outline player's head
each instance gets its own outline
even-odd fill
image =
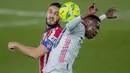
[[[61,4],[59,3],[54,3],[50,4],[50,6],[48,8],[46,15],[46,21],[47,25],[51,27],[52,26],[54,26],[58,24],[60,19],[59,14],[59,9],[61,6]]]
[[[84,19],[83,18],[83,23],[85,27],[85,35],[88,39],[92,39],[93,38],[97,35],[100,25],[100,20],[97,16],[93,15],[91,15],[89,16]]]

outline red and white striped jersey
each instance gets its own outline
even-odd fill
[[[42,38],[42,40],[41,44],[42,44],[50,51],[48,53],[42,56],[41,56],[39,60],[40,60],[40,73],[43,73],[43,69],[47,63],[50,52],[54,44],[56,43],[59,36],[62,31],[62,27],[59,25],[57,26],[52,28],[48,28],[44,34]]]

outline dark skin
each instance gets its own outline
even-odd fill
[[[91,39],[95,37],[97,34],[100,26],[100,22],[97,20],[93,18],[87,18],[87,16],[95,14],[98,10],[99,9],[95,8],[95,3],[93,3],[89,8],[88,12],[83,14],[82,16],[81,14],[81,19],[84,21],[82,22],[85,27],[86,31],[85,30],[85,35],[87,39]],[[116,16],[114,16],[114,14],[117,10],[116,9],[112,7],[113,8],[109,8],[105,13],[107,19],[114,19],[118,17]]]
[[[115,14],[114,13],[118,11],[113,7],[111,8],[110,8],[105,12],[107,13],[105,13],[108,19],[114,19],[118,17],[113,15]]]
[[[88,19],[87,17],[85,21],[86,23],[84,24],[87,24],[87,29],[86,27],[85,36],[88,38],[86,39],[91,39],[95,37],[97,35],[99,28],[100,22],[97,20],[93,18],[88,17]]]
[[[81,16],[82,21],[84,19],[89,15],[91,15],[95,14],[98,10],[99,9],[95,8],[95,3],[92,3],[88,9],[88,12],[87,12],[82,15]]]

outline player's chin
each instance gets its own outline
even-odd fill
[[[86,34],[85,37],[90,40],[94,38],[96,35],[97,34]]]
[[[51,26],[56,25],[54,23],[50,22],[47,23],[48,26]]]
[[[54,24],[50,21],[47,21],[48,26],[49,25],[53,25]]]
[[[86,38],[90,40],[94,38],[95,37],[86,36]]]

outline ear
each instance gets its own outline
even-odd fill
[[[82,23],[86,29],[88,26],[88,20],[83,20]]]

